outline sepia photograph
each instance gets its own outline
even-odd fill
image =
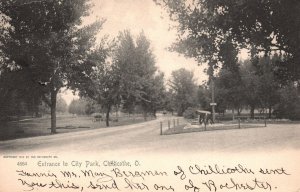
[[[300,192],[300,154],[300,1],[296,0],[0,0],[0,192],[16,191],[65,192],[120,191],[159,191],[200,192],[257,191]]]

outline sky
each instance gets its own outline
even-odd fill
[[[156,57],[156,64],[160,71],[164,72],[167,78],[169,78],[172,71],[183,67],[189,70],[193,70],[198,81],[201,82],[207,78],[203,70],[204,68],[198,67],[196,62],[192,59],[187,59],[177,53],[173,53],[166,50],[175,40],[176,36],[176,31],[168,29],[171,22],[168,17],[168,16],[162,8],[158,6],[151,0],[93,0],[94,6],[92,17],[106,18],[106,21],[100,34],[108,34],[112,37],[116,37],[120,31],[129,29],[133,35],[137,36],[142,31],[145,33],[146,37],[150,40],[154,54]]]
[[[151,47],[156,58],[156,65],[159,71],[164,72],[166,80],[170,78],[172,71],[182,68],[193,71],[198,83],[201,84],[203,80],[207,79],[206,75],[203,71],[206,66],[198,66],[197,62],[190,58],[186,58],[177,53],[168,51],[167,48],[176,40],[176,30],[170,30],[170,25],[172,23],[165,11],[151,0],[91,0],[94,6],[89,17],[85,22],[90,22],[95,20],[98,18],[105,18],[106,20],[101,31],[99,33],[98,37],[103,37],[103,35],[109,35],[110,38],[114,38],[118,35],[119,31],[130,30],[133,35],[137,36],[142,30],[151,43]],[[72,99],[78,97],[73,95],[71,91],[65,89],[61,94],[68,104],[72,101]]]
[[[130,30],[133,35],[137,36],[142,30],[149,40],[150,40],[154,55],[156,56],[156,65],[159,71],[164,72],[166,80],[170,78],[172,71],[182,68],[193,71],[198,84],[202,84],[203,80],[207,80],[207,76],[203,71],[207,65],[202,64],[200,67],[197,62],[190,58],[186,58],[183,56],[173,52],[168,51],[167,48],[176,40],[176,32],[174,29],[170,30],[170,25],[174,24],[170,20],[166,12],[162,8],[158,6],[151,0],[92,0],[94,7],[92,8],[90,16],[84,21],[88,23],[95,20],[98,18],[105,18],[106,22],[104,23],[103,28],[99,33],[98,37],[103,37],[103,35],[109,35],[110,39],[116,37],[120,31],[126,30]],[[69,104],[75,96],[69,91],[63,91],[62,96]]]

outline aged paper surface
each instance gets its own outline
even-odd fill
[[[80,148],[76,143],[76,137],[73,145],[64,146],[38,147],[32,147],[36,150],[25,150],[18,152],[12,149],[1,154],[1,191],[100,191],[220,191],[289,191],[294,192],[299,191],[300,168],[298,163],[300,159],[299,154],[299,149],[287,141],[281,144],[265,143],[259,139],[259,134],[272,130],[271,125],[263,130],[255,129],[215,131],[209,132],[190,133],[179,135],[160,136],[158,130],[153,132],[157,135],[153,141],[137,141],[133,138],[122,138],[116,136],[106,143],[112,147],[109,151],[105,146],[97,146],[97,142],[87,142],[89,146]],[[245,141],[241,141],[237,136],[242,137],[240,132],[253,132],[251,138],[244,137]],[[72,137],[67,134],[56,138],[58,142]],[[131,145],[137,143],[150,145],[143,148]],[[31,139],[20,139],[11,142],[24,143]],[[226,134],[230,134],[233,141],[228,141]],[[123,143],[124,147],[116,147],[118,142]],[[248,140],[257,140],[257,143],[252,143]],[[48,140],[47,135],[40,140]],[[9,142],[2,142],[3,145],[9,145]],[[175,143],[172,137],[177,138]],[[129,142],[124,145],[123,141]],[[99,140],[104,139],[98,136]],[[281,129],[285,129],[283,124]],[[246,142],[249,146],[244,146]]]
[[[61,191],[69,192],[118,191],[158,191],[197,192],[264,191],[287,192],[300,192],[300,165],[300,139],[299,124],[271,124],[266,127],[234,130],[223,130],[160,136],[160,121],[171,120],[178,117],[161,117],[152,121],[130,126],[106,128],[102,129],[5,141],[0,141],[0,192],[19,192],[24,191],[57,192]],[[154,43],[159,66],[168,76],[173,69],[183,67],[194,70],[200,70],[192,60],[185,60],[173,53],[167,54],[164,47],[174,40],[174,34],[169,36],[166,32],[157,30],[168,26],[157,20],[160,16],[160,11],[147,1],[126,1],[114,0],[111,6],[106,6],[110,1],[95,1],[96,8],[93,12],[107,14],[107,28],[104,24],[104,33],[111,33],[116,36],[119,30],[129,29],[134,33],[140,33],[140,24],[145,30],[146,35],[157,39]],[[133,7],[137,14],[130,14],[127,10]],[[205,79],[202,74],[198,76],[199,81]],[[119,21],[119,25],[110,21]],[[121,9],[117,4],[122,4]],[[132,19],[131,23],[125,23]],[[174,61],[183,62],[179,64]],[[172,66],[170,62],[175,62]]]

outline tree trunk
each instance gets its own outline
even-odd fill
[[[109,123],[109,118],[111,107],[112,106],[108,106],[107,108],[106,115],[106,126],[109,127],[110,126]]]
[[[238,116],[242,115],[241,114],[241,110],[243,110],[239,107],[237,108]]]
[[[273,107],[269,106],[268,116],[270,120],[271,119],[272,113],[272,108]]]
[[[177,116],[182,116],[183,114],[183,109],[184,107],[182,103],[181,106],[180,104],[177,110]]]
[[[232,109],[232,120],[235,120],[234,109]]]
[[[132,115],[133,117],[134,122],[135,120],[135,111],[134,110]]]
[[[34,117],[37,117],[35,118],[39,117],[39,100],[36,98],[34,98],[33,102],[34,100]]]
[[[39,107],[36,103],[35,108],[35,113],[34,111],[35,114],[34,115],[36,118],[40,116],[39,113]]]
[[[153,110],[153,115],[155,119],[157,118],[156,115],[156,110]]]
[[[184,110],[182,106],[178,109],[177,115],[179,116],[183,116],[183,114]]]
[[[251,105],[253,106],[250,106],[251,110],[250,108],[250,118],[253,119],[254,119],[254,114],[255,106]]]
[[[116,106],[116,121],[118,122],[119,115],[118,114],[118,110],[119,110],[118,106]]]
[[[51,111],[51,133],[54,134],[56,133],[56,103],[57,95],[57,91],[53,90],[51,92],[51,107],[50,105]]]
[[[144,120],[147,121],[147,112],[144,110],[143,112]]]

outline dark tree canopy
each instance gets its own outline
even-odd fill
[[[137,105],[142,108],[146,119],[146,114],[149,112],[155,113],[158,108],[164,90],[163,78],[163,74],[156,74],[157,69],[155,65],[155,60],[151,48],[150,43],[146,36],[142,33],[135,39],[129,30],[123,32],[120,32],[116,42],[112,42],[108,48],[101,47],[90,54],[87,62],[94,66],[93,71],[89,74],[87,79],[77,86],[82,96],[83,95],[89,97],[102,106],[106,112],[106,125],[109,126],[109,117],[111,109],[115,106],[117,108],[122,107],[131,113]]]
[[[229,0],[197,0],[193,1],[179,0],[154,0],[158,4],[165,8],[169,12],[172,19],[178,21],[178,38],[173,49],[188,56],[196,58],[200,63],[204,62],[208,62],[212,68],[222,64],[221,53],[227,50],[224,44],[231,43],[237,48],[248,48],[253,50],[252,54],[257,54],[260,52],[267,54],[277,51],[284,55],[285,59],[278,63],[278,73],[281,78],[285,78],[292,81],[299,81],[300,75],[299,62],[300,64],[300,13],[300,1],[296,0],[245,0],[241,1]]]
[[[81,27],[83,17],[88,15],[90,4],[88,0],[66,0],[52,1],[48,1],[4,1],[0,3],[0,12],[6,16],[9,26],[6,30],[7,34],[0,36],[0,49],[5,59],[3,63],[4,67],[8,68],[14,71],[21,71],[27,84],[25,86],[32,92],[42,93],[39,95],[51,108],[51,132],[56,133],[56,97],[61,88],[65,86],[72,86],[75,82],[85,78],[89,70],[91,70],[91,66],[84,65],[87,55],[94,43],[96,34],[104,21],[98,21],[88,26]]]
[[[189,107],[197,107],[197,103],[196,99],[197,91],[196,93],[197,87],[193,72],[187,70],[183,68],[180,69],[172,72],[170,82],[169,80],[169,85],[174,95],[174,101],[175,107],[179,116],[182,116],[184,111]]]

